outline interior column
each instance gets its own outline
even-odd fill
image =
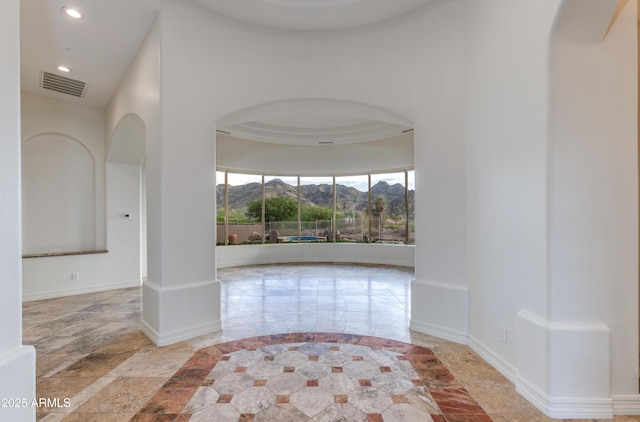
[[[20,83],[20,49],[19,18],[20,4],[19,0],[11,0],[4,3],[4,9],[0,19],[0,91],[4,93],[0,102],[0,150],[0,224],[0,281],[2,285],[2,294],[0,298],[0,376],[0,399],[3,399],[2,415],[4,420],[23,421],[35,420],[36,407],[33,402],[35,395],[35,349],[31,346],[22,346],[22,321],[21,198]]]

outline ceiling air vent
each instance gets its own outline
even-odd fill
[[[50,90],[80,98],[83,98],[87,83],[58,75],[44,71],[42,73],[42,88]]]

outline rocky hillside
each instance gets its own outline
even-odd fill
[[[404,204],[404,187],[400,184],[391,185],[384,181],[380,181],[371,188],[372,200],[381,195],[386,199],[387,205],[385,214],[403,214]],[[348,210],[367,211],[368,192],[362,192],[352,187],[336,184],[337,192],[336,198],[338,211]],[[248,203],[261,198],[262,188],[260,183],[250,183],[245,185],[229,187],[229,209],[246,210]],[[327,184],[301,186],[301,201],[303,205],[315,205],[328,208],[333,208],[333,199],[332,186]],[[265,183],[265,193],[267,197],[274,196],[297,198],[297,187],[288,184],[279,179],[275,179]],[[220,184],[216,187],[217,206],[222,208],[224,201],[224,185]],[[414,203],[414,191],[410,189],[409,194],[410,204]],[[413,218],[414,210],[410,205],[410,217]]]

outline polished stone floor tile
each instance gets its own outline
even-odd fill
[[[191,415],[198,420],[207,417],[213,420],[224,420],[228,417],[240,420],[268,420],[273,417],[303,421],[308,420],[321,420],[347,414],[358,420],[386,420],[430,420],[443,414],[453,420],[471,416],[482,418],[487,416],[473,398],[460,387],[452,397],[433,397],[425,387],[428,375],[419,375],[420,368],[441,364],[435,355],[427,348],[387,339],[331,333],[302,333],[265,336],[216,344],[196,351],[193,356],[143,407],[134,420],[144,420],[145,415]],[[464,402],[466,408],[457,407],[444,411],[444,407]],[[186,382],[184,374],[200,374]],[[217,406],[230,403],[240,416],[227,407]],[[473,406],[473,414],[466,411]],[[214,360],[205,360],[208,355]]]
[[[437,422],[496,421],[552,422],[516,393],[513,385],[466,346],[409,331],[412,269],[378,266],[309,264],[254,266],[219,270],[223,331],[158,349],[140,331],[141,288],[132,288],[23,303],[23,342],[37,347],[37,396],[70,400],[70,407],[42,407],[37,410],[37,421],[208,421],[433,421]],[[637,417],[615,417],[620,422],[637,421]]]

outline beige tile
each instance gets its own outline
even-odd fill
[[[140,410],[144,405],[164,383],[167,380],[163,378],[117,378],[112,382],[101,390],[99,394],[89,399],[80,407],[76,411],[76,413],[134,413]]]
[[[135,415],[135,413],[118,413],[110,412],[108,413],[72,413],[65,418],[64,417],[64,422],[129,422]]]

